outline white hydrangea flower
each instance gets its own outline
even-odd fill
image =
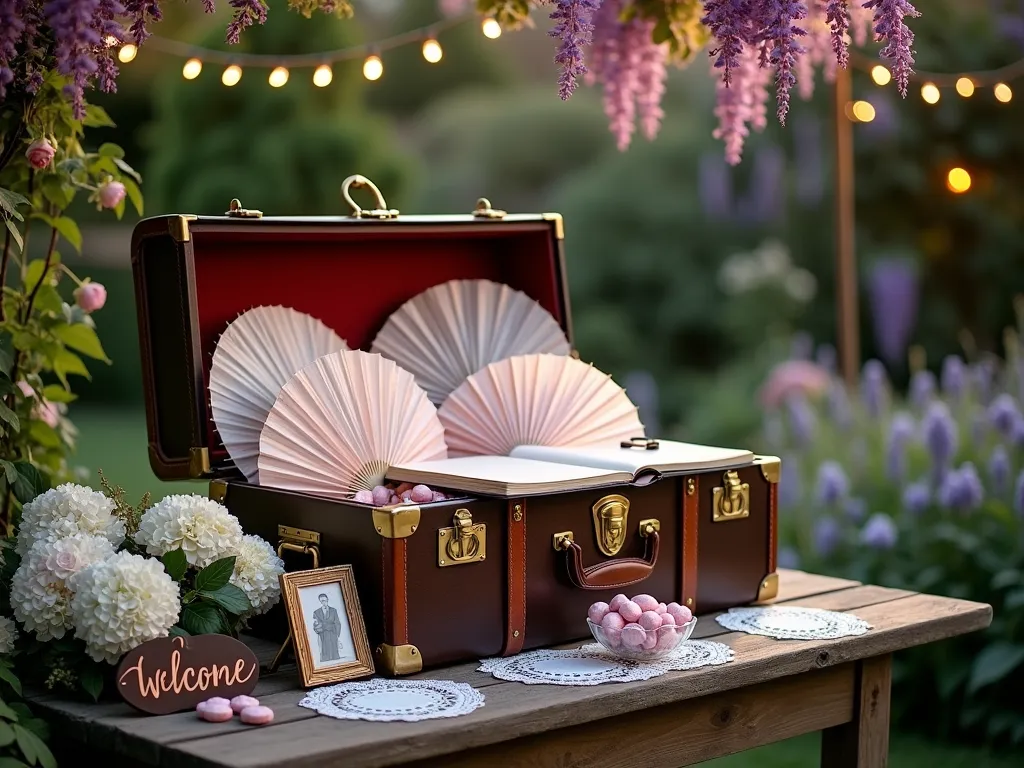
[[[66,631],[73,628],[70,612],[70,601],[73,594],[73,577],[84,568],[113,556],[114,548],[110,541],[99,535],[79,533],[54,542],[42,540],[33,545],[20,564],[12,579],[11,592],[11,603],[16,618],[41,641],[63,637]]]
[[[276,554],[272,546],[260,537],[253,535],[244,535],[236,557],[234,572],[230,579],[230,583],[242,589],[250,600],[252,611],[246,615],[252,616],[263,614],[279,601],[280,597],[279,575],[284,573],[284,563]]]
[[[167,496],[144,513],[135,539],[138,544],[144,546],[149,554],[159,557],[169,551],[180,548],[184,551],[188,563],[198,568],[202,568],[219,559],[236,554],[241,543],[242,531],[238,520],[222,505],[208,498],[196,494]]]
[[[151,639],[167,636],[170,628],[177,622],[181,606],[178,586],[165,571],[160,561],[123,551],[80,572],[74,578],[75,592],[71,602],[72,617],[77,637],[85,642],[87,652],[91,658],[113,664],[126,652]]]
[[[102,493],[87,487],[68,483],[48,490],[23,507],[17,542],[17,552],[24,557],[37,542],[52,542],[80,533],[101,535],[116,547],[120,545],[125,535],[124,522],[112,514],[115,507],[112,501]]]
[[[14,648],[14,644],[18,635],[17,628],[14,621],[6,617],[0,617],[0,655],[9,654]]]

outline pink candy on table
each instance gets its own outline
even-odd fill
[[[609,613],[609,604],[602,602],[596,602],[588,609],[588,617],[590,621],[596,624],[600,624],[605,616]]]
[[[225,722],[233,718],[234,713],[229,703],[219,704],[213,704],[209,702],[205,702],[206,706],[201,709],[197,709],[199,717],[209,722]]]
[[[640,648],[644,645],[647,635],[643,628],[636,622],[625,625],[621,633],[621,638],[623,646],[636,649]]]
[[[657,608],[655,609],[657,613],[661,614],[665,614],[667,611],[667,607],[665,603],[659,603]]]
[[[659,640],[659,633],[655,631],[651,631],[646,633],[642,648],[645,650],[653,650],[656,646]]]
[[[658,614],[662,621],[662,627],[676,627],[676,622],[672,614],[666,612],[665,614]]]
[[[391,490],[384,486],[379,485],[374,488],[372,492],[372,500],[374,505],[379,506],[386,506],[390,501],[392,494]]]
[[[629,601],[625,595],[620,593],[614,596],[609,603],[609,611],[617,612],[622,605]]]
[[[365,489],[361,489],[354,494],[353,500],[357,502],[369,504],[374,504],[374,499],[373,492]]]
[[[654,611],[645,611],[639,618],[638,622],[644,629],[649,631],[657,629],[663,625],[662,617]]]
[[[420,503],[426,503],[433,500],[433,493],[430,488],[424,485],[416,485],[411,489],[410,496],[411,500]]]
[[[199,703],[196,708],[196,711],[200,713],[207,707],[211,705],[216,706],[230,706],[230,703],[228,699],[220,697],[213,697]]]
[[[273,721],[274,717],[274,711],[268,707],[256,705],[248,707],[242,710],[240,714],[240,718],[243,723],[254,725],[264,725]]]
[[[642,611],[656,611],[659,604],[659,602],[651,596],[646,594],[642,594],[634,597],[632,601],[640,607]]]
[[[663,625],[662,629],[657,632],[657,639],[656,648],[660,650],[668,650],[674,648],[678,642],[679,637],[674,627]]]
[[[682,626],[689,623],[693,617],[690,609],[677,603],[674,602],[667,605],[667,612],[672,615],[675,620],[677,626]]]
[[[259,700],[253,697],[245,695],[239,695],[231,699],[230,706],[235,713],[239,713],[246,708],[259,706]]]
[[[639,605],[630,600],[620,606],[617,612],[628,622],[637,622],[643,612]]]

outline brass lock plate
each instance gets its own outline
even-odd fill
[[[723,480],[723,487],[714,487],[713,492],[713,522],[721,522],[747,518],[750,512],[750,492],[748,483],[740,483],[737,471],[730,470],[725,473]]]
[[[320,545],[320,536],[319,532],[312,531],[283,525],[278,525],[278,536],[280,540],[298,544],[305,544]]]
[[[453,514],[453,527],[438,529],[437,534],[438,567],[445,567],[474,563],[484,561],[486,557],[486,523],[473,523],[472,514],[467,509],[459,509]]]
[[[615,556],[621,549],[625,542],[627,534],[627,522],[630,503],[626,497],[616,494],[612,494],[602,498],[593,505],[592,510],[594,528],[598,548],[606,556]]]

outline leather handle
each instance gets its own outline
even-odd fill
[[[644,558],[622,558],[601,563],[587,567],[583,567],[583,552],[581,547],[569,538],[563,539],[562,545],[567,554],[566,564],[569,577],[576,588],[587,590],[603,590],[628,586],[641,582],[651,575],[657,562],[660,542],[658,531],[651,531],[647,537],[647,551]]]

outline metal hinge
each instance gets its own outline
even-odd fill
[[[378,187],[366,177],[357,174],[349,177],[344,181],[341,190],[343,198],[352,210],[351,216],[355,218],[388,219],[398,218],[400,212],[396,209],[388,209],[384,198]],[[368,210],[361,208],[353,199],[350,192],[351,188],[365,188],[370,190],[375,196],[376,208]]]
[[[507,215],[506,211],[493,208],[490,202],[487,198],[479,198],[472,214],[475,218],[494,219],[498,220],[502,219]]]
[[[486,525],[482,523],[474,523],[471,512],[466,509],[459,509],[453,514],[453,527],[439,529],[437,535],[438,557],[438,566],[445,567],[484,561],[486,556]]]
[[[262,218],[264,212],[254,209],[247,209],[242,207],[239,199],[235,198],[230,201],[229,206],[229,210],[225,212],[225,216],[233,218],[246,218],[257,219]]]
[[[713,522],[719,522],[740,519],[748,517],[750,512],[749,493],[749,483],[740,483],[738,473],[732,469],[724,473],[723,487],[717,487],[713,489]]]

